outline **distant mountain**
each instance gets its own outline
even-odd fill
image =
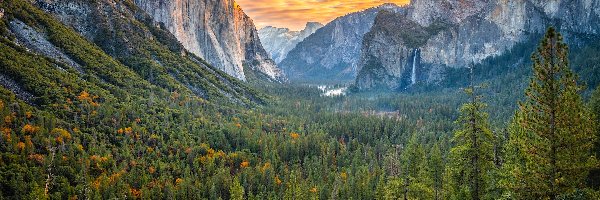
[[[394,4],[383,4],[383,5],[367,9],[363,11],[349,14],[345,16],[339,17],[326,25],[296,45],[294,49],[290,51],[286,57],[279,65],[286,73],[289,79],[293,81],[336,82],[348,82],[354,80],[357,69],[357,64],[359,59],[363,36],[370,30],[376,16],[379,11],[386,10],[393,12],[399,12],[404,9]]]
[[[435,84],[445,79],[447,69],[465,68],[471,63],[480,63],[486,59],[500,56],[510,51],[518,43],[526,42],[537,35],[541,35],[550,26],[556,26],[565,36],[569,44],[576,47],[585,46],[584,39],[600,33],[600,0],[554,0],[550,1],[530,0],[509,1],[499,0],[413,0],[407,8],[407,12],[380,12],[370,32],[365,35],[359,65],[360,71],[356,80],[357,88],[363,90],[378,88],[401,90],[418,83]],[[528,57],[531,52],[518,56]]]
[[[287,28],[280,28],[269,26],[262,28],[258,32],[262,45],[271,56],[272,59],[279,63],[287,56],[288,52],[292,50],[299,43],[319,29],[323,27],[322,23],[314,22],[308,22],[303,30],[299,31],[291,31]]]
[[[180,1],[162,0],[134,0],[135,4],[150,14],[153,20],[174,34],[187,50],[206,60],[210,64],[241,80],[245,80],[244,65],[263,73],[276,80],[283,81],[285,77],[261,45],[258,33],[253,22],[243,11],[241,7],[232,0],[184,0]]]

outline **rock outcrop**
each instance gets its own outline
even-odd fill
[[[212,65],[241,80],[245,80],[244,67],[246,66],[263,73],[276,80],[282,80],[286,78],[263,48],[252,20],[244,13],[241,7],[232,0],[135,0],[135,4],[151,15],[154,20],[162,25],[178,38],[186,49],[204,59]]]
[[[443,79],[444,68],[466,67],[470,63],[478,63],[487,58],[501,55],[518,43],[528,39],[531,35],[542,34],[548,26],[557,26],[571,44],[577,44],[577,37],[581,35],[594,35],[600,32],[600,0],[594,0],[459,0],[413,0],[405,13],[380,12],[370,32],[365,35],[359,65],[361,69],[355,82],[358,88],[364,90],[380,87],[395,90],[407,88],[414,84],[411,77],[416,77],[418,82],[432,84]]]
[[[270,54],[272,59],[279,63],[287,56],[288,52],[292,50],[298,43],[302,41],[309,36],[317,31],[318,29],[323,27],[322,23],[314,22],[308,22],[303,30],[299,31],[291,31],[287,28],[280,28],[269,26],[263,28],[258,31],[261,41],[263,46],[266,50]]]
[[[363,37],[371,28],[378,11],[385,10],[392,12],[402,12],[402,8],[393,4],[383,4],[383,5],[358,12],[339,17],[318,30],[301,42],[297,44],[295,48],[289,52],[287,56],[279,65],[283,69],[290,80],[298,81],[335,82],[348,82],[354,79],[356,74]]]

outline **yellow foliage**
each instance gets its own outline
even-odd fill
[[[276,176],[275,177],[275,181],[277,185],[281,185],[282,184],[282,180],[278,178],[280,177]]]
[[[147,152],[150,153],[154,152],[154,149],[150,147],[147,147]]]
[[[184,180],[180,178],[177,178],[175,182],[177,186],[178,185],[181,184]]]
[[[300,138],[298,137],[301,136],[297,133],[293,132],[289,135],[294,139]]]
[[[262,173],[263,173],[268,169],[271,167],[271,163],[270,162],[266,162],[268,163],[265,163],[261,169]]]
[[[51,135],[57,136],[56,141],[60,143],[64,142],[65,140],[67,141],[72,139],[72,137],[70,133],[67,130],[59,128],[54,128],[51,133],[53,134]]]
[[[4,107],[4,103],[1,99],[0,101],[0,109],[3,109]]]
[[[132,127],[128,127],[124,129],[124,132],[127,134],[132,134],[133,132]]]
[[[340,177],[344,180],[346,180],[348,175],[347,174],[346,172],[342,172],[341,174],[340,172]]]
[[[241,168],[245,168],[249,167],[250,163],[249,161],[243,161],[240,165]]]
[[[29,111],[25,113],[27,119],[30,119],[32,117],[32,113],[33,112]]]
[[[316,187],[314,187],[309,190],[311,193],[317,193],[317,191],[318,191]]]
[[[84,147],[80,144],[76,144],[78,145],[76,146],[79,151],[84,151]]]
[[[11,116],[6,116],[4,119],[5,124],[10,125],[12,123],[12,119]]]

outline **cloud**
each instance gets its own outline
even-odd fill
[[[306,22],[320,22],[325,24],[338,17],[353,12],[359,11],[386,3],[395,3],[399,5],[407,4],[410,0],[235,0],[242,7],[246,14],[251,17],[258,28],[266,26],[284,27],[294,30],[299,30],[304,28]]]

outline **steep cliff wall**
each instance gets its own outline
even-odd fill
[[[583,0],[567,1],[555,0],[549,1],[527,0],[444,0],[440,1],[430,0],[413,0],[407,8],[407,12],[394,14],[380,13],[372,29],[366,35],[363,43],[360,64],[361,69],[356,80],[356,86],[360,89],[368,89],[381,86],[394,90],[406,88],[413,84],[409,77],[416,76],[417,82],[434,83],[444,78],[442,73],[445,68],[465,67],[470,63],[478,63],[489,57],[501,55],[518,43],[526,39],[531,35],[540,34],[549,26],[556,26],[564,33],[571,44],[577,44],[579,35],[595,35],[600,29],[599,0]],[[420,52],[417,61],[413,61],[415,57],[415,51]]]
[[[284,76],[263,48],[260,42],[257,31],[252,21],[233,0],[135,0],[135,4],[151,15],[155,21],[161,24],[177,37],[186,49],[204,59],[212,65],[241,80],[245,80],[244,65],[263,73],[276,80],[284,80]]]

